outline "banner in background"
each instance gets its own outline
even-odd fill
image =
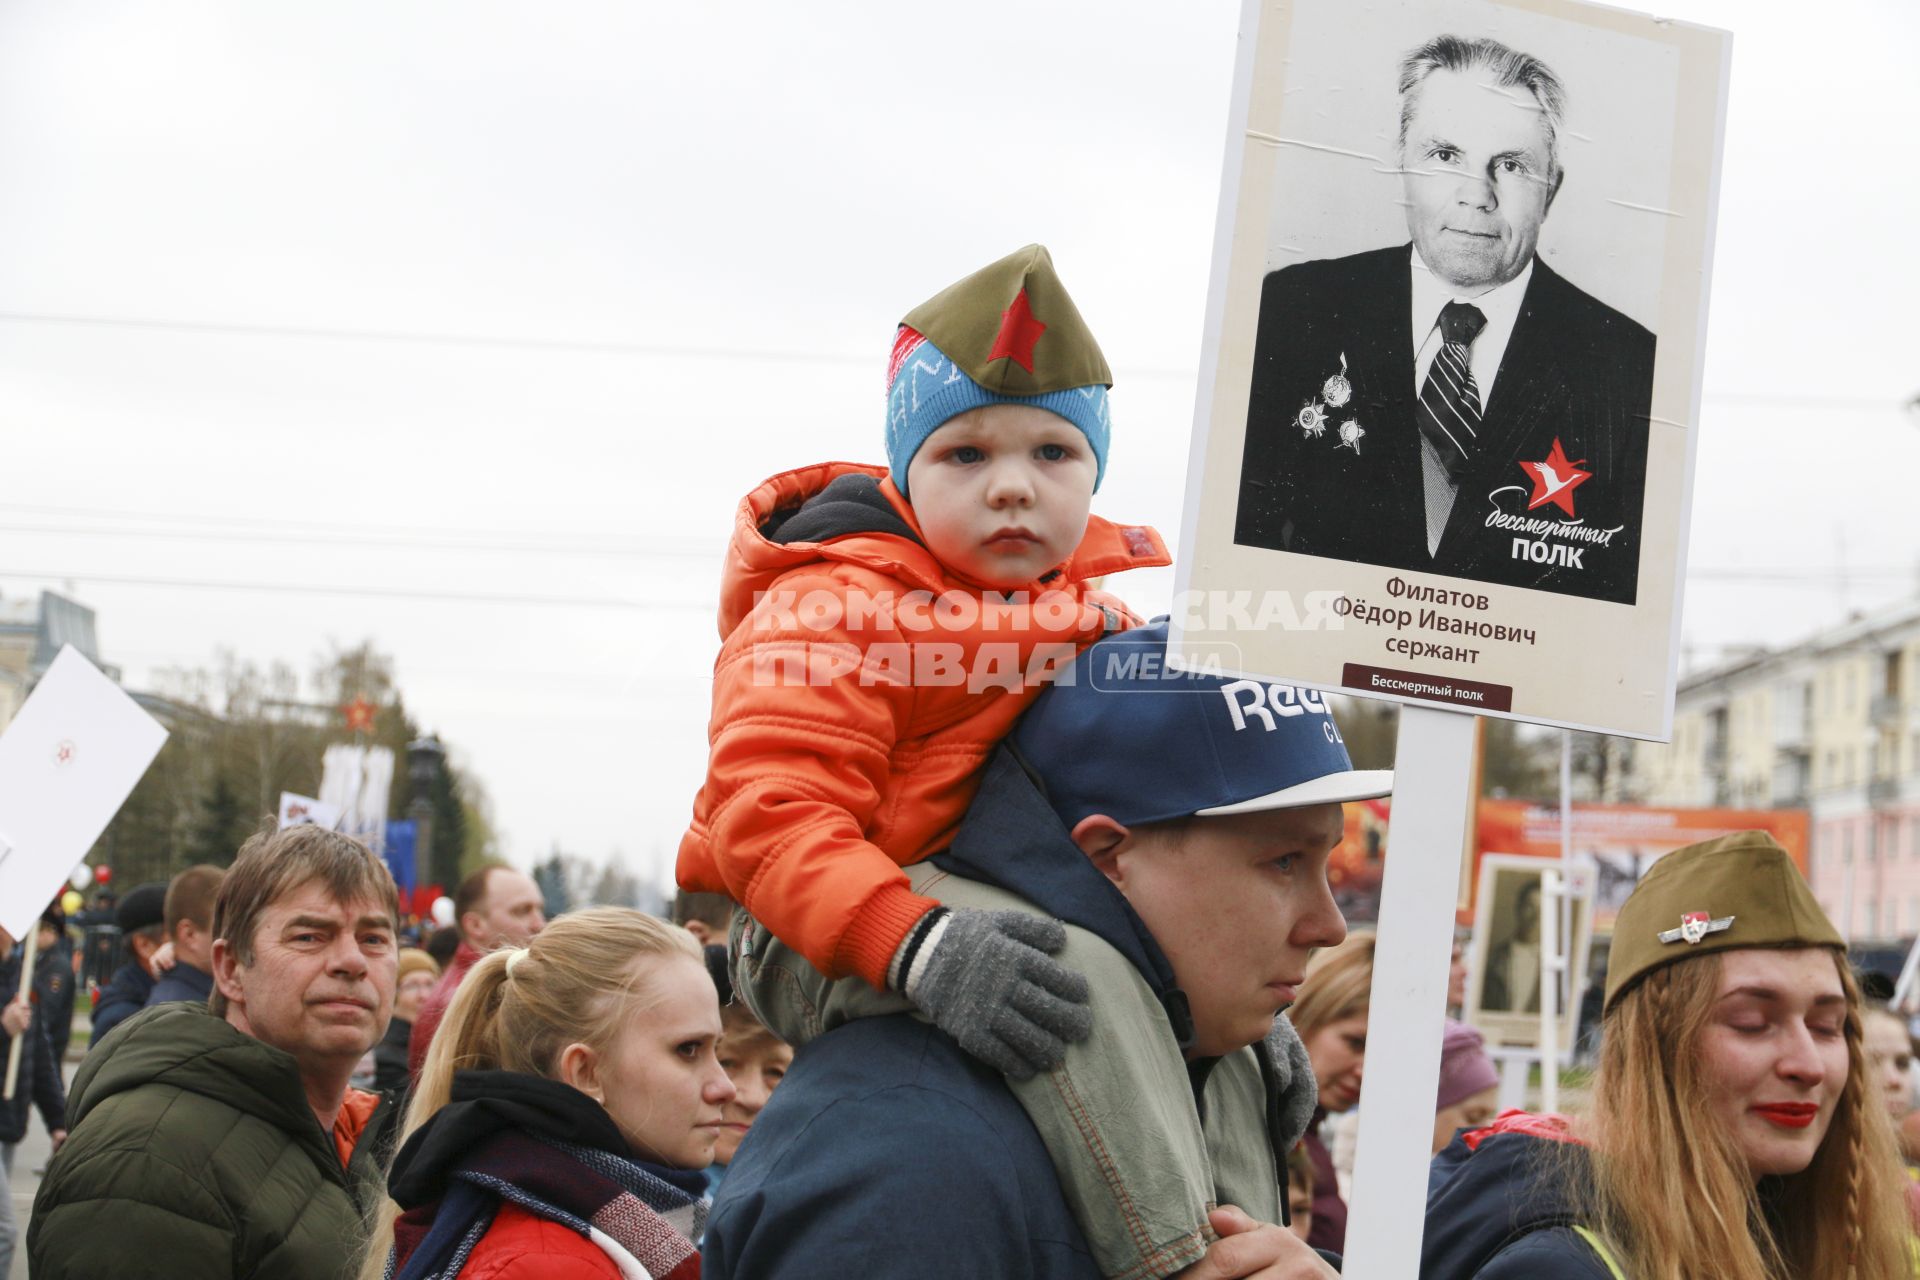
[[[1591,868],[1594,876],[1594,925],[1599,932],[1609,932],[1621,905],[1655,860],[1674,849],[1737,831],[1764,830],[1786,849],[1804,876],[1809,872],[1809,814],[1800,810],[1744,810],[1709,808],[1666,808],[1577,804],[1572,807],[1571,851],[1575,865]],[[1559,808],[1509,800],[1487,800],[1480,803],[1475,871],[1476,884],[1479,859],[1490,852],[1556,858],[1562,853]]]
[[[1621,904],[1657,858],[1685,845],[1741,830],[1765,830],[1786,849],[1804,875],[1809,871],[1810,821],[1806,811],[1644,807],[1577,804],[1571,807],[1573,866],[1590,873],[1594,884],[1593,927],[1596,933],[1609,933]],[[1328,875],[1336,900],[1350,924],[1377,920],[1381,879],[1387,854],[1391,801],[1384,799],[1346,806],[1346,837],[1330,858]],[[1562,855],[1559,807],[1516,800],[1481,800],[1467,884],[1478,886],[1481,860],[1490,853],[1556,859]],[[1471,896],[1462,903],[1462,923],[1470,919],[1477,904]]]
[[[341,816],[337,807],[317,799],[290,792],[281,792],[277,827],[282,829],[303,823],[308,823],[334,830]]]
[[[340,814],[334,829],[361,839],[378,853],[384,846],[394,763],[393,752],[388,748],[337,744],[327,748],[323,760],[323,772],[320,799],[336,807]]]
[[[417,880],[416,869],[417,823],[411,819],[386,822],[382,854],[397,885],[402,890],[404,902],[414,888]]]

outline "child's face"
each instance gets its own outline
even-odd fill
[[[765,1036],[723,1037],[719,1049],[719,1061],[735,1088],[735,1097],[724,1106],[720,1136],[714,1152],[714,1163],[729,1165],[751,1125],[768,1100],[773,1089],[783,1078],[791,1064],[793,1052],[789,1045]]]
[[[1063,563],[1084,538],[1098,466],[1086,437],[1064,418],[1031,405],[994,404],[959,414],[931,434],[908,466],[910,501],[928,547],[944,565],[990,587],[1009,589],[1027,584]]]
[[[1288,1187],[1288,1199],[1290,1226],[1291,1231],[1304,1241],[1310,1233],[1312,1226],[1312,1192],[1297,1181],[1290,1181]]]

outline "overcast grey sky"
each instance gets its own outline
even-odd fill
[[[703,767],[716,563],[738,497],[767,474],[823,458],[878,458],[885,354],[898,315],[956,277],[1030,240],[1045,242],[1116,370],[1114,455],[1096,511],[1177,531],[1238,15],[1237,3],[658,4],[13,2],[0,19],[0,595],[65,583],[99,611],[103,650],[139,686],[160,666],[211,663],[216,646],[305,668],[329,641],[371,639],[393,655],[413,712],[452,742],[492,794],[510,855],[524,862],[552,844],[664,873]],[[1920,386],[1920,182],[1913,167],[1920,9],[1904,0],[1842,0],[1824,5],[1688,0],[1669,14],[1736,31],[1684,634],[1700,658],[1732,643],[1785,641],[1920,582],[1920,423],[1899,408]],[[1111,583],[1145,610],[1165,605],[1172,575],[1154,571]]]

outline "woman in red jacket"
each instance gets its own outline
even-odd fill
[[[389,1183],[391,1196],[362,1275],[379,1277],[390,1263],[395,1280],[620,1280],[624,1277],[694,1280],[701,1266],[695,1243],[705,1226],[704,1167],[710,1163],[733,1086],[715,1056],[721,1025],[716,991],[691,934],[634,910],[596,907],[557,919],[525,947],[493,952],[473,966],[450,1007],[413,1093]]]

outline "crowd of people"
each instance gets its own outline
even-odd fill
[[[28,1084],[0,1115],[10,1145],[36,1105],[56,1145],[26,1232],[32,1275],[431,1278],[994,1276],[1299,1280],[1336,1274],[1349,1229],[1336,1117],[1363,1107],[1366,1053],[1406,1034],[1371,1022],[1374,939],[1347,927],[1327,882],[1347,803],[1390,794],[1392,775],[1353,767],[1328,706],[1312,691],[1176,668],[1166,622],[1140,620],[1103,589],[1108,574],[1169,559],[1156,533],[1089,515],[1111,447],[1107,365],[1042,248],[1031,246],[960,281],[905,316],[889,363],[885,467],[827,464],[775,476],[743,499],[726,567],[708,772],[680,849],[675,919],[598,906],[547,919],[537,885],[511,867],[483,867],[458,887],[452,933],[408,947],[392,876],[363,844],[311,824],[261,832],[224,868],[196,867],[118,904],[129,958],[94,1003],[92,1042],[64,1093],[46,996],[5,1007]],[[1905,1024],[1868,1009],[1837,935],[1782,849],[1744,832],[1669,853],[1618,913],[1591,1102],[1576,1118],[1497,1111],[1498,1076],[1477,1031],[1447,1023],[1435,1107],[1422,1277],[1887,1280],[1913,1273],[1911,1193],[1895,1128],[1912,1100]]]
[[[755,1015],[756,1003],[789,1020],[804,1002],[742,998],[722,937],[754,930],[727,898],[682,891],[671,922],[621,908],[517,914],[518,872],[489,866],[469,879],[455,930],[474,956],[446,988],[427,952],[401,945],[393,881],[367,847],[316,826],[255,836],[226,871],[191,868],[160,894],[128,894],[132,937],[150,902],[178,902],[159,939],[178,948],[146,1005],[84,1051],[69,1103],[60,1084],[50,997],[6,1005],[6,1035],[23,1037],[23,1088],[0,1114],[10,1156],[35,1108],[59,1151],[39,1193],[28,1242],[35,1276],[137,1274],[266,1276],[640,1276],[809,1273],[848,1265],[901,1275],[944,1253],[931,1274],[1097,1274],[1076,1224],[1096,1221],[1003,1078],[922,1018],[855,1007],[821,984],[803,1058]],[[1495,1112],[1500,1076],[1476,1029],[1447,1021],[1434,1118],[1424,1276],[1890,1276],[1914,1269],[1914,1058],[1907,1020],[1863,997],[1839,941],[1786,853],[1754,832],[1670,853],[1621,909],[1605,991],[1605,1034],[1591,1102],[1575,1118]],[[1189,1000],[1193,1044],[1182,1072],[1215,1185],[1202,1201],[1214,1234],[1200,1258],[1160,1275],[1312,1274],[1344,1249],[1348,1164],[1324,1137],[1329,1117],[1363,1112],[1374,936],[1320,920],[1329,826],[1282,877],[1278,947],[1320,933],[1288,1014],[1298,1047],[1290,1080],[1266,1080],[1231,997]],[[1231,839],[1197,849],[1149,846],[1174,871],[1145,889],[1194,885],[1188,906],[1120,895],[1178,984],[1249,952],[1209,891],[1241,861],[1278,848]],[[1747,935],[1661,941],[1703,895],[1752,929]],[[445,997],[415,1080],[405,1070],[406,1048],[435,992]],[[40,969],[70,974],[58,911],[43,917]],[[165,999],[165,979],[199,960],[210,997]],[[863,1217],[901,1195],[915,1208],[895,1231]],[[768,937],[753,983],[799,962]],[[1273,1122],[1274,1108],[1304,1094],[1312,1106],[1298,1124]],[[1228,1187],[1274,1216],[1263,1223],[1227,1199]],[[1107,765],[1130,753],[1122,738],[1101,737]],[[1263,1166],[1243,1138],[1265,1129]],[[207,922],[187,923],[210,888]]]

